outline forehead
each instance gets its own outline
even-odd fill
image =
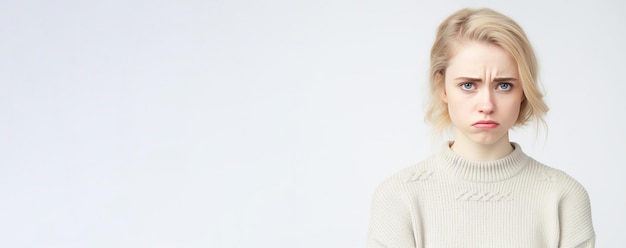
[[[483,42],[471,41],[466,41],[464,42],[458,42],[454,48],[454,54],[448,63],[446,74],[463,74],[459,76],[468,76],[481,77],[484,75],[503,76],[512,77],[518,77],[518,71],[517,64],[511,55],[502,48],[496,45]]]

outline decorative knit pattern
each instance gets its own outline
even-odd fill
[[[512,200],[511,196],[511,192],[504,193],[496,192],[480,192],[465,191],[456,198],[457,200],[466,201],[482,201],[486,202],[503,201],[508,201]]]
[[[496,161],[480,162],[463,159],[447,147],[443,151],[416,165],[406,168],[387,179],[378,187],[373,196],[368,234],[368,247],[408,248],[445,247],[508,247],[534,247],[585,248],[594,247],[595,236],[592,224],[589,198],[584,188],[571,177],[560,171],[542,164],[524,154],[518,144],[512,143],[515,148],[513,152],[505,157]]]

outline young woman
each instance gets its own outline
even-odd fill
[[[432,100],[427,119],[439,133],[451,126],[455,140],[448,142],[441,152],[388,178],[378,187],[373,196],[368,234],[368,247],[508,247],[594,247],[595,237],[591,219],[589,198],[584,188],[572,178],[560,171],[539,163],[525,154],[519,145],[509,141],[509,130],[516,125],[523,125],[532,120],[541,122],[548,109],[537,86],[537,65],[534,53],[522,29],[511,19],[490,9],[463,9],[448,17],[439,27],[431,53],[431,66],[430,83]]]

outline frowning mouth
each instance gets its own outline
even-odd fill
[[[473,124],[472,126],[478,128],[495,128],[499,126],[500,124],[494,121],[486,120],[482,120]]]

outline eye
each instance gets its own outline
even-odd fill
[[[458,85],[460,86],[462,90],[469,91],[474,89],[475,87],[474,83],[469,82],[465,82]]]
[[[499,90],[506,91],[512,90],[510,89],[514,86],[510,83],[501,83],[497,85],[497,89]]]

